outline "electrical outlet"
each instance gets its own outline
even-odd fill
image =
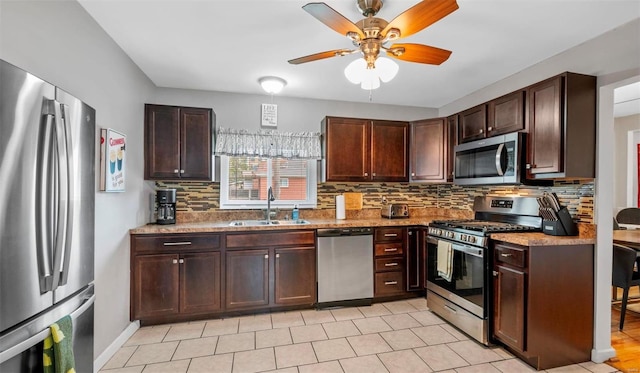
[[[383,203],[381,204],[387,204],[387,200],[386,196],[382,196],[381,202]]]

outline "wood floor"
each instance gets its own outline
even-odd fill
[[[619,330],[620,311],[620,304],[615,302],[612,306],[611,334],[612,340],[612,347],[616,350],[617,356],[606,362],[623,372],[628,373],[640,373],[640,299],[635,299],[628,302],[624,326],[622,331]],[[640,297],[640,293],[637,286],[630,290],[630,297]],[[622,292],[620,289],[618,299],[622,298]]]

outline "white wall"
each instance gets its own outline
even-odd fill
[[[143,169],[143,104],[152,95],[154,86],[138,68],[102,30],[76,1],[0,1],[0,58],[20,67],[60,87],[81,99],[96,109],[96,127],[111,127],[126,134],[128,143],[126,192],[109,194],[96,191],[95,272],[96,299],[95,316],[95,356],[99,356],[129,325],[129,243],[128,230],[145,223],[149,184],[142,181]],[[96,153],[96,171],[98,157]]]
[[[634,154],[630,153],[629,142],[629,131],[640,131],[640,114],[616,118],[614,123],[615,147],[615,152],[614,165],[615,169],[614,178],[614,213],[625,207],[635,207],[628,200],[628,192],[637,196],[637,185],[629,191],[628,186],[634,184],[634,178],[629,179],[629,167],[634,168],[637,175],[637,167],[634,161],[629,163],[630,159],[635,159]],[[638,181],[636,175],[635,181]]]
[[[253,130],[260,129],[260,112],[262,103],[273,103],[278,105],[278,124],[277,129],[281,131],[320,131],[320,122],[326,115],[377,119],[400,120],[409,121],[437,117],[438,109],[402,106],[358,103],[285,97],[276,94],[273,98],[269,95],[253,95],[218,92],[160,88],[156,90],[155,104],[163,104],[193,106],[212,108],[216,114],[216,125],[220,127]]]

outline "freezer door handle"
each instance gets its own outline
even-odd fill
[[[60,248],[64,247],[63,261],[60,276],[59,285],[66,285],[69,272],[69,266],[71,255],[73,228],[73,224],[74,200],[74,178],[76,174],[73,169],[73,147],[71,135],[69,137],[71,123],[70,112],[67,105],[59,104],[58,106],[61,111],[60,122],[64,136],[57,139],[65,143],[63,147],[64,152],[61,156],[61,169],[65,169],[66,177],[62,180],[66,185],[66,196],[62,195],[66,200],[66,208],[67,210],[66,219],[61,222],[64,232],[64,243]]]
[[[51,334],[50,328],[47,328],[19,343],[5,350],[0,352],[0,364],[1,364],[9,360],[41,342]],[[73,323],[74,322],[95,303],[95,293],[80,306],[70,314]]]

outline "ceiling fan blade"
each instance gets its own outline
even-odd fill
[[[301,7],[306,11],[320,21],[337,32],[344,36],[346,36],[348,32],[356,32],[361,38],[365,38],[363,32],[352,22],[336,11],[324,3],[309,3]]]
[[[396,17],[381,31],[381,35],[386,35],[387,31],[393,28],[399,29],[401,33],[400,37],[404,38],[422,30],[456,10],[458,7],[456,0],[423,0]]]
[[[406,61],[427,64],[439,65],[448,59],[452,52],[451,51],[421,44],[406,43],[402,44],[394,44],[387,49],[387,55],[391,57]],[[398,55],[393,52],[401,48],[404,48],[404,52]]]
[[[337,56],[342,56],[353,53],[355,52],[353,50],[345,49],[341,49],[337,50],[327,51],[306,56],[294,59],[287,61],[291,64],[300,64],[304,63]]]

